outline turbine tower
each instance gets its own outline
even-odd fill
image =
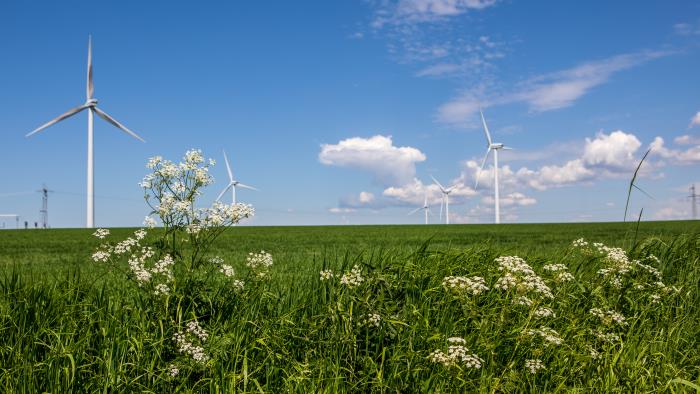
[[[425,220],[425,225],[429,224],[428,215],[430,212],[427,199],[427,193],[424,198],[424,202],[423,206],[417,208],[410,212],[409,213],[408,215],[411,215],[421,210],[424,210]]]
[[[91,36],[89,36],[88,46],[86,102],[82,105],[72,109],[32,131],[26,137],[31,136],[51,126],[84,110],[88,110],[88,115],[87,138],[88,142],[87,155],[87,210],[86,228],[94,228],[94,171],[93,138],[93,119],[95,114],[107,121],[124,132],[141,141],[145,142],[141,137],[127,128],[119,122],[103,111],[96,107],[98,100],[93,97],[94,89],[92,71],[92,63]]]
[[[42,223],[42,228],[47,229],[48,227],[48,193],[53,192],[53,191],[48,189],[44,183],[41,190],[36,191],[42,194],[42,209],[40,210]]]
[[[511,150],[512,148],[504,146],[504,143],[493,143],[489,131],[482,111],[480,110],[481,119],[487,142],[487,151],[485,155],[476,177],[475,190],[478,185],[479,180],[479,176],[484,167],[489,154],[493,151],[494,165],[494,184],[495,190],[494,194],[495,200],[495,223],[500,224],[500,211],[499,190],[498,167],[498,151],[502,149],[505,150]]]
[[[232,204],[236,204],[236,187],[239,187],[257,191],[259,190],[254,187],[243,184],[238,181],[234,179],[233,174],[226,154],[224,150],[223,152],[224,158],[229,178],[229,183],[222,191],[216,199],[218,202],[230,188],[232,192]]]
[[[444,203],[446,212],[445,219],[445,224],[449,224],[449,195],[454,189],[457,185],[454,185],[448,188],[443,187],[431,174],[431,177],[436,185],[440,188],[442,194],[441,211],[442,214],[442,203]]]
[[[695,185],[693,184],[690,188],[691,195],[690,193],[689,197],[691,198],[692,210],[692,216],[693,220],[697,220],[697,199],[698,195],[696,193]]]

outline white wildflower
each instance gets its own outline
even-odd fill
[[[220,269],[218,270],[222,273],[227,277],[233,277],[235,274],[234,270],[232,266],[226,264],[222,264]]]
[[[178,375],[180,371],[179,370],[174,364],[172,364],[168,367],[169,375],[172,377],[174,377]]]
[[[531,374],[535,374],[539,371],[545,369],[544,365],[540,359],[527,359],[525,362],[525,367]]]
[[[324,270],[320,271],[320,279],[321,281],[333,279],[334,275],[333,271],[328,269],[329,270]]]
[[[544,265],[543,268],[545,271],[556,272],[562,271],[566,271],[567,269],[566,265],[562,264],[547,264],[549,265]]]
[[[366,325],[374,327],[379,327],[381,322],[381,315],[377,313],[371,313],[369,314],[368,314],[364,322]]]
[[[106,262],[110,259],[110,255],[109,251],[103,250],[99,250],[95,252],[94,252],[92,256],[93,261],[98,262]]]
[[[543,307],[538,307],[534,312],[534,316],[538,318],[541,318],[556,317],[556,316],[553,310],[549,308]]]
[[[104,239],[106,237],[110,235],[110,233],[109,229],[99,228],[92,235],[100,239]]]
[[[343,274],[340,280],[340,283],[350,288],[356,287],[362,284],[364,280],[360,267],[355,264],[350,271]]]
[[[531,329],[526,332],[526,335],[533,337],[540,337],[544,342],[545,346],[550,345],[562,345],[563,341],[558,332],[548,327],[543,326],[538,329]]]
[[[167,295],[170,293],[170,289],[169,288],[166,284],[162,283],[161,284],[157,284],[154,289],[154,294],[157,295]]]
[[[455,276],[449,276],[444,278],[442,284],[446,289],[458,294],[466,293],[472,295],[478,295],[489,290],[485,283],[484,278],[476,276],[471,277]]]
[[[156,220],[153,218],[149,216],[146,216],[143,222],[143,225],[148,228],[154,228],[157,224]]]

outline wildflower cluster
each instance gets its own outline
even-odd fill
[[[258,253],[250,252],[246,260],[246,264],[251,270],[258,278],[264,278],[269,276],[269,270],[273,263],[273,259],[271,255],[263,250]]]
[[[495,259],[495,261],[498,265],[498,269],[503,275],[498,278],[494,287],[503,291],[514,290],[520,297],[524,297],[529,300],[531,297],[547,299],[553,298],[552,292],[541,277],[536,274],[529,264],[522,258],[515,256],[502,256]],[[521,300],[521,304],[524,302],[529,304],[526,300]]]
[[[354,265],[350,271],[346,272],[341,276],[340,283],[350,288],[360,286],[365,279],[362,275],[361,269],[358,265]]]
[[[440,349],[436,349],[428,355],[428,360],[434,363],[441,364],[446,367],[458,366],[462,366],[469,369],[480,369],[484,361],[478,355],[470,353],[469,349],[465,347],[466,341],[460,337],[452,337],[447,339],[448,345],[447,353]]]
[[[527,359],[525,362],[525,367],[531,374],[535,374],[539,371],[545,369],[544,365],[540,359]]]
[[[369,313],[363,321],[363,324],[370,327],[374,327],[376,328],[380,327],[382,318],[380,314],[375,312],[371,313]]]
[[[556,317],[556,316],[555,312],[551,309],[546,307],[540,307],[536,309],[533,313],[535,317],[541,319],[541,318]]]
[[[594,308],[590,310],[590,314],[598,318],[601,323],[606,326],[610,326],[615,324],[621,326],[626,326],[627,324],[625,317],[621,314],[613,310],[603,310],[599,308]]]
[[[323,281],[331,280],[335,275],[332,270],[326,269],[328,270],[324,270],[320,271],[320,280]]]
[[[636,259],[631,259],[623,249],[614,247],[609,247],[601,243],[592,243],[591,250],[600,257],[605,266],[597,271],[604,285],[619,291],[626,288],[630,288],[640,293],[641,298],[646,297],[646,300],[653,304],[661,302],[663,296],[677,289],[668,287],[662,281],[663,275],[658,269],[647,263],[659,264],[660,260],[655,255],[650,255],[640,260]]]
[[[571,281],[575,278],[573,275],[567,271],[569,269],[563,264],[549,264],[543,266],[543,270],[548,272],[552,274],[554,282],[559,283],[563,283]]]
[[[202,328],[197,321],[192,321],[187,323],[186,329],[178,332],[174,334],[173,339],[177,346],[178,352],[190,356],[196,363],[205,364],[209,359],[202,345],[207,341],[209,334]]]
[[[189,235],[197,236],[203,231],[237,223],[241,220],[253,216],[254,212],[251,206],[244,204],[237,204],[227,205],[216,201],[210,208],[196,208],[194,203],[196,198],[202,194],[201,189],[213,183],[213,178],[209,173],[209,168],[215,164],[213,160],[205,161],[200,150],[189,150],[184,156],[182,162],[176,164],[159,156],[153,157],[148,161],[147,168],[153,171],[145,176],[140,185],[144,189],[146,201],[152,209],[152,214],[156,214],[167,229],[184,229]],[[143,223],[147,227],[154,227],[158,222],[149,214]]]
[[[470,295],[478,295],[490,290],[487,286],[484,278],[476,276],[471,277],[457,276],[449,276],[444,278],[442,283],[443,287],[457,296]]]
[[[533,329],[527,330],[525,334],[530,337],[534,340],[540,337],[545,347],[551,345],[559,345],[563,344],[563,340],[560,336],[558,332],[548,327],[542,326],[538,329]]]
[[[100,263],[109,263],[116,266],[121,258],[127,259],[129,270],[129,275],[141,288],[150,284],[155,295],[166,295],[170,293],[169,285],[174,279],[173,272],[174,260],[168,253],[156,259],[157,251],[152,247],[141,244],[147,234],[146,230],[140,229],[135,232],[133,236],[114,244],[107,242],[101,244],[92,256],[93,261]],[[103,229],[97,229],[93,235],[104,240],[109,234],[109,230]]]

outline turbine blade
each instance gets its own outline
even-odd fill
[[[93,81],[92,64],[91,35],[89,35],[88,49],[87,70],[87,83],[86,92],[87,100],[93,99],[94,90]]]
[[[222,191],[217,197],[216,200],[217,202],[220,201],[221,197],[233,186],[233,183],[229,183]]]
[[[252,190],[259,191],[257,188],[247,185],[240,183],[239,183],[235,186],[248,189]]]
[[[234,182],[234,180],[231,168],[230,167],[229,160],[228,162],[227,156],[224,149],[223,153],[227,171],[229,176],[230,182]]]
[[[634,189],[635,188],[644,194],[648,197],[655,200],[655,198],[635,184],[633,184]]]
[[[97,114],[99,116],[121,130],[135,138],[143,142],[146,142],[142,138],[135,133],[130,130],[113,118],[101,110],[96,107],[91,107]]]
[[[482,172],[489,155],[490,151],[491,153],[491,148],[488,148],[481,165],[477,173],[475,185],[474,189],[477,189],[479,181],[480,173]]]
[[[491,146],[492,142],[492,140],[486,123],[485,118],[481,109],[480,108],[480,113],[484,131],[486,136],[487,141],[489,146]]]
[[[411,215],[421,210],[422,209],[424,208],[420,207],[418,208],[417,208],[408,213],[407,215]]]
[[[505,146],[504,146],[500,149],[507,150],[513,150],[513,148]]]
[[[444,193],[445,189],[431,174],[431,177],[435,184],[437,184],[441,190],[442,191],[443,191]]]
[[[39,127],[33,131],[27,134],[26,137],[29,137],[37,133],[54,124],[59,122],[80,112],[88,107],[84,105],[77,107],[70,110],[50,121]]]

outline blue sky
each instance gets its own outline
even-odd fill
[[[0,2],[0,165],[4,169],[0,189],[0,214],[18,214],[30,222],[39,221],[40,195],[35,192],[44,182],[54,191],[49,198],[49,220],[52,227],[81,227],[85,220],[86,114],[79,114],[29,139],[23,135],[84,100],[87,36],[92,33],[95,94],[101,108],[146,139],[142,144],[97,118],[95,128],[96,224],[100,226],[138,226],[147,212],[138,183],[144,175],[147,157],[158,155],[177,160],[188,148],[199,148],[219,162],[212,173],[218,180],[203,197],[202,204],[209,204],[226,184],[221,150],[226,148],[239,181],[259,187],[259,192],[239,190],[239,200],[253,204],[258,214],[248,225],[421,223],[421,215],[407,216],[427,195],[435,215],[439,212],[440,194],[430,177],[456,187],[449,202],[452,223],[492,223],[493,195],[491,160],[481,174],[479,189],[474,189],[475,176],[486,148],[477,110],[482,106],[494,138],[516,149],[501,154],[501,205],[503,222],[555,222],[621,220],[623,213],[628,179],[647,148],[653,148],[638,183],[655,199],[634,193],[631,212],[644,208],[645,219],[690,218],[689,186],[700,181],[700,3],[692,1],[618,2],[539,2],[475,0],[349,1],[326,2],[96,2]],[[9,227],[15,221],[0,218]]]

